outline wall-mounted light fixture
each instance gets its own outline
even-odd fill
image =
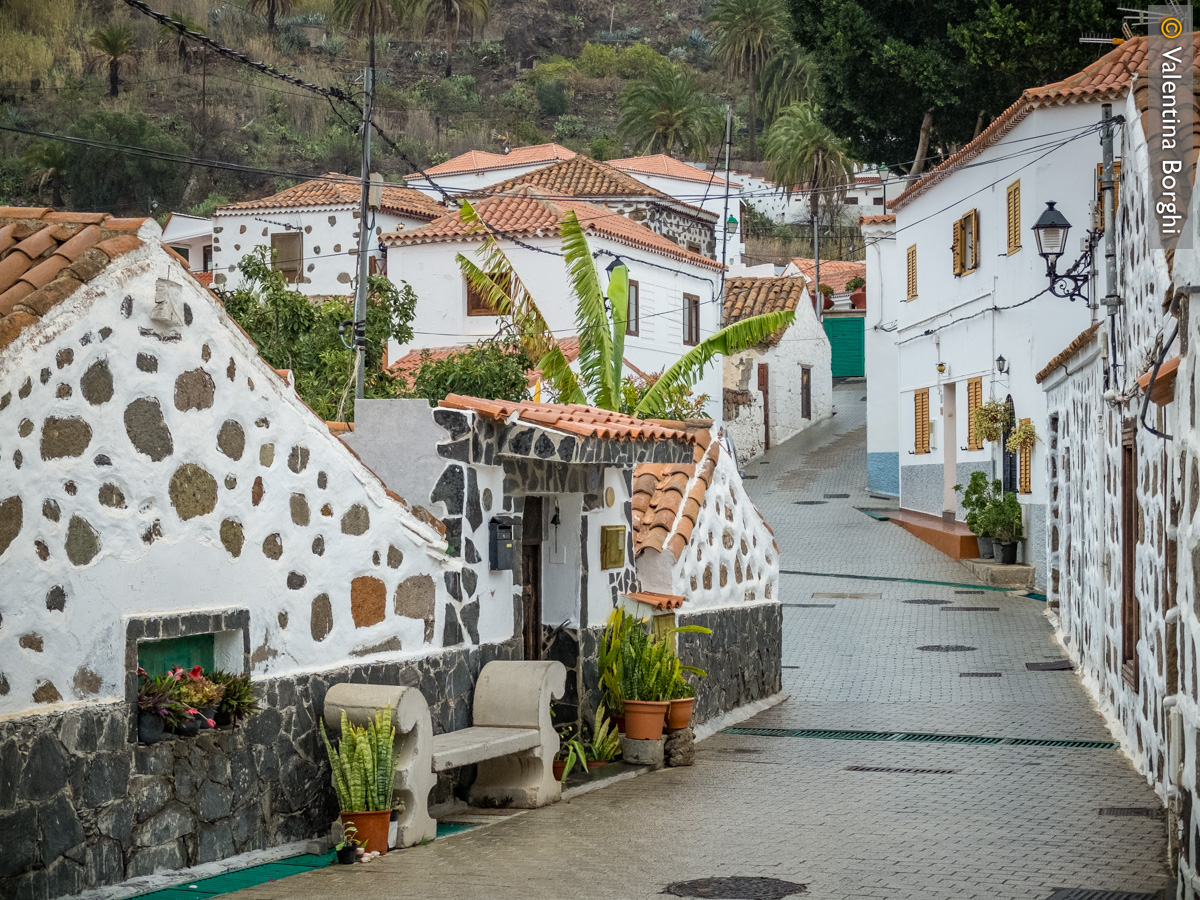
[[[995,364],[997,371],[1001,374],[1006,374],[1008,370],[1008,362],[1002,354],[995,359]]]
[[[557,553],[557,545],[558,529],[561,523],[560,511],[558,505],[556,504],[554,513],[549,523],[554,527],[554,552]]]
[[[737,218],[731,213],[725,223],[726,226],[725,230],[731,234],[735,234],[738,232],[739,222]]]
[[[1055,201],[1049,201],[1046,208],[1032,227],[1039,254],[1047,263],[1047,276],[1050,281],[1049,292],[1055,296],[1073,301],[1081,297],[1090,308],[1085,290],[1091,279],[1093,250],[1099,238],[1099,231],[1088,230],[1084,251],[1065,273],[1058,274],[1057,264],[1065,250],[1067,236],[1071,226],[1063,214],[1057,210]]]
[[[936,367],[939,374],[944,374],[946,370],[946,363],[939,361]]]

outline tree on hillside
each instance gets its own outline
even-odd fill
[[[246,0],[245,7],[247,11],[266,16],[268,34],[274,37],[277,30],[277,17],[286,16],[292,12],[293,0]]]
[[[61,208],[65,205],[63,191],[67,184],[67,174],[69,159],[64,144],[47,141],[38,143],[30,147],[23,156],[23,161],[29,168],[29,178],[31,182],[36,181],[39,195],[49,189],[51,193],[51,202],[54,207]]]
[[[191,60],[199,52],[197,46],[177,28],[166,25],[161,25],[159,29],[161,41],[169,47],[185,73],[189,71]],[[185,14],[177,12],[169,17],[177,25],[183,28],[196,33],[203,33],[204,29],[195,21]]]
[[[756,158],[756,83],[758,75],[774,52],[786,41],[790,22],[785,0],[720,0],[707,21],[715,30],[714,57],[725,66],[731,76],[746,78],[749,92],[749,151],[751,160]]]
[[[136,69],[135,44],[133,33],[128,27],[118,24],[110,24],[92,32],[87,43],[97,52],[92,61],[94,65],[106,65],[109,79],[109,96],[116,98],[119,92],[119,77],[122,70],[130,71]]]
[[[522,343],[561,402],[585,404],[613,411],[621,410],[623,395],[624,344],[627,326],[629,275],[626,265],[614,265],[606,290],[602,288],[593,255],[574,212],[569,212],[561,225],[562,245],[571,293],[575,301],[576,331],[579,343],[578,373],[572,369],[533,297],[529,294],[516,271],[490,232],[485,233],[479,264],[459,253],[456,261],[467,280],[494,310],[511,320]],[[731,355],[759,342],[794,323],[794,310],[747,317],[701,340],[664,371],[641,395],[631,413],[643,418],[661,417],[676,397],[680,387],[690,387],[698,381],[706,366],[719,355]],[[478,216],[468,202],[460,210],[465,222],[478,222]]]
[[[620,114],[618,129],[621,138],[630,141],[633,153],[662,153],[706,158],[709,146],[718,140],[722,130],[722,116],[715,102],[701,91],[693,72],[683,65],[662,64],[653,71],[648,79],[632,84],[623,91],[619,99]]]
[[[1034,0],[989,0],[980,4],[970,0],[790,0],[796,41],[811,52],[819,54],[822,116],[834,131],[848,140],[851,149],[860,159],[886,163],[913,176],[923,171],[932,148],[951,149],[971,139],[982,125],[1017,99],[1022,89],[1052,82],[1080,70],[1097,57],[1096,48],[1078,45],[1078,37],[1085,32],[1118,33],[1121,18],[1115,0],[1081,0],[1067,4],[1047,4]]]
[[[148,215],[153,200],[166,210],[175,207],[181,200],[189,169],[169,160],[135,156],[113,149],[72,144],[67,149],[68,167],[72,180],[71,201],[75,208]],[[113,144],[119,147],[137,147],[179,155],[187,155],[190,149],[181,138],[160,128],[144,114],[113,111],[100,111],[80,118],[68,132],[73,136]]]
[[[470,31],[486,23],[490,12],[489,0],[427,0],[422,11],[427,25],[436,27],[440,29],[445,42],[446,61],[445,66],[445,77],[449,78],[452,73],[451,59],[454,45],[458,38],[461,29],[465,27]]]
[[[781,112],[794,103],[808,102],[814,99],[817,91],[818,69],[816,62],[805,50],[794,43],[789,43],[770,57],[758,75],[757,84],[762,119],[768,128]]]
[[[369,46],[369,63],[373,69],[375,65],[375,38],[378,33],[391,31],[411,17],[412,7],[410,0],[333,0],[333,16],[335,21],[351,30],[355,35],[368,37]]]

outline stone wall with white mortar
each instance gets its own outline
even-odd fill
[[[0,561],[9,587],[0,598],[0,713],[17,713],[58,703],[126,697],[128,680],[125,617],[248,608],[250,665],[256,678],[327,669],[361,659],[400,658],[437,652],[448,608],[462,605],[450,596],[444,576],[460,569],[437,532],[394,498],[258,356],[252,344],[209,294],[154,242],[121,258],[28,329],[0,357]],[[482,614],[480,640],[501,641],[513,635],[512,604],[506,596],[501,615]],[[158,297],[174,305],[178,324],[164,325],[151,318]]]

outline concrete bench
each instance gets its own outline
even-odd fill
[[[535,808],[555,803],[561,796],[561,784],[553,777],[552,762],[559,749],[559,738],[551,722],[550,701],[564,694],[566,671],[562,663],[549,661],[492,661],[483,668],[475,688],[472,727],[434,736],[427,700],[417,688],[343,683],[332,686],[326,694],[324,712],[326,727],[333,733],[339,732],[342,711],[355,726],[363,726],[376,710],[391,705],[393,726],[396,731],[394,746],[395,777],[392,802],[400,809],[394,846],[409,847],[436,837],[436,822],[428,813],[428,796],[439,772],[478,763],[477,776],[469,794],[472,805]]]

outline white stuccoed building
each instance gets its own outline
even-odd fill
[[[895,395],[898,382],[899,351],[894,333],[898,326],[898,309],[887,304],[889,294],[879,276],[884,272],[896,271],[895,214],[863,216],[859,221],[865,245],[867,276],[864,330],[865,374],[867,382],[867,490],[880,497],[898,499],[900,495],[899,449],[900,443],[900,412]]]
[[[510,149],[506,154],[476,150],[468,151],[442,163],[428,168],[407,180],[408,186],[425,194],[436,201],[446,202],[447,196],[454,197],[482,189],[501,181],[521,176],[558,162],[573,159],[577,153],[554,142]]]
[[[1085,305],[1049,295],[1045,262],[1038,256],[1031,227],[1051,200],[1080,233],[1086,231],[1097,196],[1101,149],[1096,135],[1103,103],[1124,91],[1113,87],[1111,54],[1066,81],[1027,90],[976,139],[912,185],[891,204],[897,220],[889,226],[894,249],[889,253],[868,252],[868,285],[878,284],[882,291],[879,312],[869,309],[867,327],[893,322],[896,358],[895,378],[869,381],[873,411],[888,403],[899,409],[896,448],[901,508],[936,518],[963,519],[955,488],[978,469],[1003,480],[1005,490],[1015,492],[1022,504],[1025,538],[1019,559],[1037,568],[1037,586],[1045,583],[1046,464],[1045,459],[1046,400],[1034,377],[1047,362],[1100,315]],[[1029,452],[1009,454],[1000,443],[979,443],[972,437],[973,408],[991,399],[1010,403],[1014,421],[1030,420],[1042,439]],[[1081,252],[1074,238],[1059,268],[1064,271]]]
[[[345,295],[353,291],[358,272],[358,248],[360,233],[361,181],[355,176],[327,173],[319,179],[307,181],[270,196],[218,207],[212,221],[213,286],[235,288],[241,278],[236,265],[260,245],[271,251],[276,268],[286,273],[290,285],[309,296]],[[375,273],[379,257],[378,239],[382,234],[420,227],[444,213],[446,209],[418,191],[400,185],[384,184],[379,190],[379,207],[372,210],[370,257],[370,272]]]
[[[175,212],[170,214],[163,226],[163,243],[177,252],[187,260],[190,272],[203,283],[211,283],[211,271],[213,263],[213,236],[211,219]]]

